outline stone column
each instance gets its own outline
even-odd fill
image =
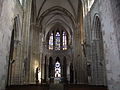
[[[60,31],[60,50],[63,50],[63,31]]]
[[[76,31],[74,33],[74,46],[75,50],[74,55],[74,65],[75,71],[76,73],[74,74],[78,74],[74,76],[76,76],[77,83],[82,84],[86,84],[87,82],[86,68],[86,62],[84,57],[83,54],[81,43],[81,39],[80,35],[81,37],[80,33],[81,35],[80,31],[80,27],[79,24],[76,28]]]
[[[55,50],[55,37],[56,33],[57,32],[53,31],[53,50]]]
[[[46,83],[47,75],[47,68],[46,57],[45,57],[44,70],[44,83]]]
[[[27,57],[28,59],[28,65],[27,66],[28,68],[26,72],[28,73],[26,73],[27,75],[24,74],[23,76],[24,76],[22,84],[23,83],[24,83],[28,84],[29,82],[29,74],[30,76],[29,69],[30,69],[29,66],[30,62],[29,64],[30,60],[29,55],[29,48],[30,40],[29,42],[30,38],[30,35],[29,37],[30,33],[30,25],[31,11],[32,0],[28,0],[30,1],[26,1],[26,3],[24,7],[24,14],[23,23],[22,22],[23,26],[22,30],[23,28],[22,33],[22,46],[21,53],[22,51],[21,55],[21,59],[24,64],[24,61]]]
[[[70,83],[73,83],[74,81],[74,75],[73,68],[73,64],[71,62],[70,67]]]

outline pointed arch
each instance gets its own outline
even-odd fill
[[[106,72],[105,65],[104,50],[103,42],[103,38],[101,25],[101,21],[98,14],[95,14],[93,22],[93,26],[92,37],[92,67],[91,65],[92,69],[92,82],[97,85],[106,85],[106,74],[105,70]]]
[[[38,14],[37,23],[41,25],[40,23],[42,23],[42,22],[46,16],[50,14],[51,13],[55,13],[59,14],[57,13],[62,14],[63,12],[64,15],[69,17],[69,18],[73,24],[74,26],[75,24],[75,19],[71,13],[69,11],[62,7],[58,6],[53,6],[55,7],[50,7],[52,8],[48,9],[41,14],[40,17]]]

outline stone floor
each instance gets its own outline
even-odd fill
[[[106,86],[100,86],[92,85],[88,85],[74,84],[37,84],[39,85],[35,84],[37,85],[15,85],[9,86],[5,89],[8,90],[108,90]]]
[[[50,84],[49,90],[64,90],[64,89],[63,86],[64,88],[63,84]]]

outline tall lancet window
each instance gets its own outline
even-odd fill
[[[55,77],[61,77],[61,67],[59,62],[57,61],[55,64]]]
[[[67,37],[65,32],[63,32],[63,50],[66,50],[67,48]]]
[[[60,33],[58,32],[56,33],[55,44],[55,50],[60,50]]]
[[[53,34],[52,32],[49,38],[49,49],[52,50],[53,50]]]
[[[68,48],[68,35],[66,31],[55,30],[48,33],[48,35],[47,40],[46,38],[48,46],[47,48],[50,50],[57,50],[55,51],[63,50],[67,50]]]

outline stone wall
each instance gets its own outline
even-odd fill
[[[17,16],[19,14],[19,10],[18,5],[16,8],[16,2],[13,1],[15,0],[5,0],[2,5],[1,7],[2,7],[0,11],[1,11],[0,14],[1,12],[0,21],[0,82],[1,82],[0,86],[0,90],[4,90],[7,82],[8,65],[9,59],[10,42],[11,40],[10,41],[11,37],[11,34],[13,29],[13,25],[15,16]],[[20,18],[22,22],[21,16],[20,14]]]
[[[0,0],[0,16],[2,11],[3,0]]]
[[[85,69],[84,64],[87,62],[84,60],[86,60],[92,63],[91,54],[91,40],[92,35],[91,33],[93,29],[93,20],[96,13],[99,17],[101,22],[103,38],[104,52],[105,63],[106,68],[104,69],[105,73],[107,76],[107,85],[109,89],[110,90],[119,90],[120,88],[120,42],[120,34],[120,29],[119,31],[120,23],[120,10],[120,1],[118,0],[95,0],[95,1],[92,7],[89,12],[83,12],[88,14],[84,17],[83,23],[85,24],[84,27],[86,34],[86,45],[87,47],[86,52],[89,52],[85,55],[87,55],[86,59],[84,59],[84,54],[83,56],[81,41],[79,36],[80,34],[80,30],[79,32],[80,27],[78,26],[75,28],[76,32],[74,33],[74,37],[73,37],[76,42],[74,40],[73,45],[73,47],[75,47],[73,51],[75,51],[74,56],[74,64],[76,69],[77,74],[76,74],[78,78],[77,77],[78,83],[81,82],[83,76],[80,76],[80,72],[84,72]],[[11,35],[13,28],[14,18],[19,15],[20,21],[19,27],[21,31],[17,31],[23,34],[21,36],[20,34],[22,45],[21,43],[22,47],[20,47],[21,53],[18,61],[27,59],[28,60],[28,65],[27,74],[21,73],[24,74],[24,78],[23,82],[28,83],[34,83],[35,79],[34,76],[32,63],[34,58],[32,57],[37,57],[33,54],[37,55],[38,59],[42,59],[42,52],[43,48],[42,44],[43,44],[41,36],[42,37],[43,37],[41,33],[40,34],[40,40],[39,42],[35,41],[33,42],[38,42],[34,44],[32,41],[31,42],[30,29],[31,7],[31,2],[32,0],[27,1],[27,5],[24,9],[25,9],[23,18],[23,9],[19,2],[17,1],[19,0],[0,0],[0,82],[1,82],[0,86],[0,90],[4,90],[5,87],[7,82],[7,77],[9,57],[10,43]],[[40,53],[35,47],[41,45],[40,49]],[[33,39],[32,40],[35,40],[39,38],[38,36]],[[20,63],[18,62],[18,65],[22,65],[22,61]],[[39,35],[36,30],[35,35]],[[22,30],[22,24],[24,25]],[[21,74],[15,74],[20,76]],[[84,8],[87,9],[87,6]],[[33,27],[33,31],[35,30]],[[40,58],[39,56],[38,54],[40,54]],[[19,83],[21,82],[15,81]],[[83,70],[83,71],[80,70],[84,69]],[[29,46],[32,45],[31,47]]]
[[[91,9],[89,13],[90,13],[90,24],[89,22],[90,28],[89,27],[90,32],[93,28],[92,26],[93,26],[94,15],[97,14],[99,15],[101,22],[103,38],[104,52],[105,61],[106,67],[105,71],[107,72],[105,72],[107,75],[107,85],[109,89],[110,90],[119,90],[120,88],[120,59],[119,55],[120,57],[119,46],[119,11],[120,13],[119,8],[119,2],[118,0],[112,1],[114,0],[109,1],[111,0],[96,0]],[[91,37],[92,35],[90,35],[91,32],[89,34]],[[89,59],[91,60],[90,57]]]

